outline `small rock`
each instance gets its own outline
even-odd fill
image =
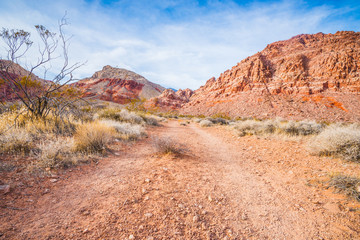
[[[141,224],[139,227],[139,230],[143,230],[144,228],[143,224],[142,226]]]
[[[43,193],[44,194],[46,194],[50,192],[50,189],[45,189]]]
[[[9,192],[10,192],[10,185],[0,185],[0,191],[4,192],[2,193],[5,194]]]
[[[179,209],[180,208],[184,208],[184,205],[182,204],[178,204]]]
[[[144,187],[142,190],[143,195],[144,194],[148,192],[147,191]]]
[[[360,184],[356,187],[356,190],[359,194],[360,192]]]
[[[199,220],[199,218],[196,214],[193,218],[193,222],[198,222]]]
[[[247,220],[248,218],[247,214],[245,213],[243,213],[241,217],[243,221],[244,220]]]
[[[213,200],[211,196],[209,194],[208,198],[209,202],[212,202]]]
[[[149,200],[149,196],[145,196],[144,200],[146,201]]]
[[[59,180],[57,179],[50,179],[50,182],[55,183]]]
[[[135,239],[134,235],[130,235],[129,238],[129,240],[134,239]]]
[[[152,181],[148,178],[146,179],[145,180],[146,183],[150,183]]]
[[[152,217],[154,215],[151,213],[145,213],[144,216],[148,218]]]
[[[154,240],[154,237],[150,236],[149,236],[145,239],[150,240]]]
[[[83,233],[88,233],[90,231],[87,229],[88,228],[84,229]]]

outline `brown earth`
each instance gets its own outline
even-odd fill
[[[233,117],[252,116],[264,118],[281,117],[289,119],[312,119],[334,121],[360,121],[360,32],[341,31],[334,34],[304,34],[296,36],[288,40],[275,42],[269,45],[262,51],[241,61],[235,66],[221,74],[219,78],[210,78],[205,85],[196,90],[188,103],[183,106],[180,111],[186,114],[200,114],[211,115],[217,113],[222,113]]]
[[[359,165],[336,159],[311,156],[307,153],[303,141],[297,142],[273,138],[259,138],[252,136],[239,138],[231,131],[224,127],[201,128],[195,123],[183,127],[178,121],[170,121],[163,126],[149,129],[150,137],[133,144],[117,145],[118,149],[114,148],[114,154],[96,164],[78,169],[50,178],[44,178],[39,184],[35,180],[23,184],[24,179],[12,180],[12,192],[1,196],[0,229],[0,239],[359,239],[360,235],[359,213],[360,204],[322,187],[321,181],[325,179],[329,173],[340,172],[347,174],[360,174]],[[183,156],[157,155],[152,145],[153,137],[170,137],[178,142],[187,146],[188,151]]]
[[[83,91],[85,97],[90,97],[102,100],[123,104],[127,103],[135,99],[148,99],[159,95],[166,89],[163,87],[149,81],[142,76],[126,69],[115,68],[108,65],[103,67],[103,69],[94,73],[92,77],[83,79],[73,84],[72,85]]]

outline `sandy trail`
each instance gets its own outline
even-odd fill
[[[48,194],[30,194],[6,203],[17,203],[27,211],[4,209],[5,213],[1,214],[0,239],[130,239],[220,239],[356,239],[360,237],[359,214],[348,210],[349,202],[340,196],[310,185],[308,180],[322,175],[324,171],[342,168],[341,162],[331,166],[321,158],[309,156],[299,143],[270,139],[258,139],[254,137],[237,138],[230,132],[222,128],[201,128],[193,123],[187,126],[181,126],[178,121],[170,121],[161,127],[149,129],[149,138],[127,146],[115,156],[102,160],[96,168],[82,173],[72,173],[68,178],[63,177],[51,187]],[[188,152],[180,157],[157,155],[152,145],[152,137],[169,137],[187,146]]]

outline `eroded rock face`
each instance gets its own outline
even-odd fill
[[[164,90],[162,94],[157,97],[151,99],[146,102],[145,107],[150,108],[148,109],[155,108],[164,111],[175,110],[181,108],[185,103],[189,102],[190,97],[192,96],[193,92],[192,90],[187,88],[187,89],[175,91],[171,89],[168,89]]]
[[[350,32],[338,32],[334,34],[326,34],[320,33],[312,35],[302,34],[285,41],[281,41],[270,44],[262,51],[243,60],[231,69],[223,72],[218,79],[213,78],[207,81],[205,85],[196,90],[188,103],[180,110],[185,113],[191,113],[212,114],[221,112],[233,116],[260,116],[271,117],[278,116],[296,119],[310,118],[334,120],[360,120],[359,102],[360,84],[360,33]]]
[[[92,77],[83,79],[73,85],[79,88],[84,92],[84,96],[89,96],[103,100],[110,101],[118,103],[123,104],[127,103],[134,99],[141,99],[143,98],[148,99],[160,95],[165,88],[157,84],[152,83],[140,75],[133,72],[125,69],[115,68],[108,65],[102,68],[102,70],[95,73]]]

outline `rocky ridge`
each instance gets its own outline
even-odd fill
[[[269,45],[262,51],[241,61],[235,66],[221,74],[219,78],[210,78],[205,85],[196,90],[188,103],[184,105],[180,111],[187,114],[201,114],[210,115],[216,113],[223,113],[231,116],[284,117],[295,119],[313,118],[319,119],[353,121],[360,119],[360,32],[341,31],[334,34],[301,34],[288,40],[275,42]]]
[[[162,111],[167,111],[176,110],[180,108],[189,101],[190,97],[194,94],[192,90],[187,88],[187,89],[175,91],[171,89],[167,89],[162,92],[162,94],[157,97],[149,99],[145,104],[145,107],[149,109],[158,109]]]
[[[75,83],[74,86],[82,90],[85,96],[118,103],[123,104],[127,103],[134,99],[148,99],[160,95],[165,88],[149,81],[142,76],[126,69],[116,68],[107,65],[100,71],[98,71],[92,75],[92,77],[83,79]]]

